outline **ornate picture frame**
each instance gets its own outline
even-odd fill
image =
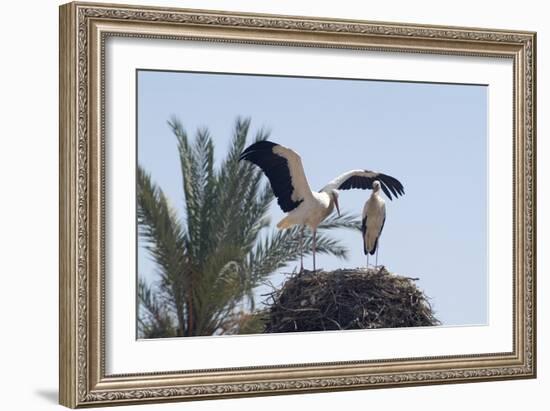
[[[123,404],[297,393],[528,378],[536,378],[536,33],[529,32],[327,19],[194,10],[84,3],[77,2],[60,6],[60,403],[70,408]],[[510,115],[513,126],[513,159],[510,189],[513,197],[513,278],[511,351],[452,355],[285,364],[254,366],[114,374],[106,373],[106,260],[105,189],[106,181],[105,106],[107,87],[105,80],[106,41],[115,37],[159,40],[216,42],[222,44],[248,44],[269,47],[293,47],[401,53],[413,55],[501,58],[512,62],[513,111]]]

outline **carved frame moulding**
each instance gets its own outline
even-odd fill
[[[332,19],[87,3],[68,3],[60,8],[60,403],[71,408],[77,407],[297,393],[526,378],[534,378],[536,374],[536,130],[535,124],[536,35],[532,32]],[[107,153],[105,117],[106,97],[109,85],[105,78],[107,60],[106,43],[115,38],[141,39],[145,41],[199,42],[319,50],[349,50],[358,53],[393,53],[421,58],[429,56],[474,57],[481,59],[505,59],[513,66],[509,86],[513,91],[513,109],[510,113],[513,151],[510,185],[513,201],[513,268],[510,351],[397,358],[355,359],[309,363],[272,364],[267,357],[265,365],[162,371],[144,370],[138,373],[109,374],[106,370],[106,316],[105,312],[106,278],[106,217]]]

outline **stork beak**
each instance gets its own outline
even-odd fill
[[[339,203],[337,197],[334,197],[334,201],[338,214],[338,216],[342,215],[340,213]]]

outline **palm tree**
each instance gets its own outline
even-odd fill
[[[239,157],[245,146],[251,120],[238,118],[236,122],[233,138],[226,156],[219,168],[215,167],[213,141],[207,129],[199,129],[192,145],[180,121],[172,119],[168,123],[177,140],[186,213],[182,217],[172,208],[161,188],[155,184],[148,173],[139,166],[137,172],[138,227],[140,239],[157,265],[158,280],[150,285],[140,279],[138,286],[138,329],[141,337],[149,338],[206,335],[246,332],[248,319],[257,320],[254,315],[254,290],[274,272],[300,257],[298,228],[283,231],[269,230],[270,222],[268,210],[274,195],[258,169],[248,162],[238,162]],[[323,225],[317,239],[317,252],[345,258],[348,251],[338,241],[323,233],[322,229],[345,228],[358,229],[359,221],[347,214],[337,217],[329,218]],[[304,240],[304,255],[310,254],[312,241],[310,234],[306,233]],[[268,133],[261,130],[255,136],[256,141],[268,138]]]

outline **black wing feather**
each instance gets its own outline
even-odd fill
[[[274,153],[273,148],[279,144],[265,140],[254,143],[244,150],[239,159],[249,161],[258,166],[264,173],[269,180],[273,192],[282,211],[288,212],[299,206],[303,202],[303,198],[297,201],[292,200],[293,187],[288,162],[285,158]]]
[[[396,198],[404,194],[404,188],[401,182],[395,178],[382,173],[373,173],[374,175],[371,177],[356,175],[351,176],[338,186],[338,189],[345,190],[357,188],[362,189],[372,189],[374,180],[378,180],[385,195],[391,200],[393,200],[392,193]],[[365,170],[365,172],[371,173],[369,170]]]

